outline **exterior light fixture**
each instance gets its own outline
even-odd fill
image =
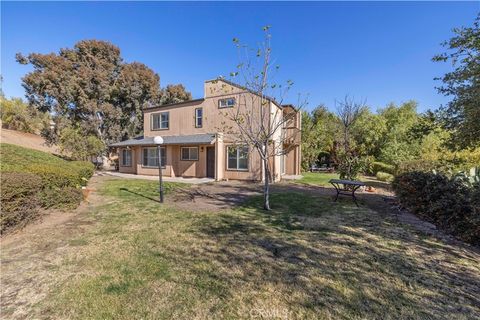
[[[154,139],[154,143],[157,147],[158,160],[159,176],[159,183],[160,203],[164,203],[164,192],[162,175],[161,160],[161,146],[164,142],[163,138],[160,136],[155,136]]]

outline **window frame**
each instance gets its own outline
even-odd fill
[[[152,113],[151,116],[151,130],[154,131],[165,130],[169,130],[169,122],[170,118],[169,115],[169,111],[165,111],[163,112]],[[154,125],[155,121],[154,120],[155,116],[159,116],[160,118],[159,123],[160,127],[159,128],[155,128]],[[162,127],[162,123],[164,123],[164,121],[162,121],[162,115],[166,115],[167,117],[167,121],[166,119],[167,125],[167,126],[163,128]]]
[[[122,152],[121,156],[122,160],[121,158],[120,166],[125,167],[131,167],[132,165],[132,151],[131,149],[123,148],[121,152]],[[129,158],[127,157],[125,157],[125,152],[128,152],[129,156]],[[125,164],[125,159],[129,159],[129,163],[127,164]]]
[[[201,107],[197,108],[195,108],[195,128],[202,128],[203,126],[203,108]],[[201,111],[201,116],[199,117],[197,113],[199,111]],[[201,120],[201,124],[199,126],[198,122],[199,118]]]
[[[199,147],[197,146],[185,146],[180,148],[180,160],[183,161],[198,161],[199,159]],[[190,149],[196,149],[197,151],[197,155],[196,159],[193,159],[191,158]],[[188,155],[189,153],[189,157],[188,159],[184,159],[183,154],[183,150],[185,149],[189,149]]]
[[[226,148],[226,167],[227,171],[235,171],[248,172],[249,170],[250,165],[249,158],[249,147],[245,145],[227,145]],[[229,148],[235,148],[236,150],[236,168],[230,168],[229,165]],[[239,153],[241,149],[246,149],[246,155],[247,153],[246,161],[247,167],[245,168],[239,168],[239,162],[240,160]]]
[[[154,149],[155,150],[156,158],[158,157],[158,152],[157,147],[143,147],[142,150],[142,167],[145,168],[158,168],[158,165],[153,165],[155,166],[148,165],[148,160],[146,165],[144,161],[145,159],[145,150],[152,149]],[[166,168],[167,156],[166,147],[162,146],[164,147],[160,147],[162,150],[162,158],[166,159],[165,160],[164,162],[165,162],[161,167],[162,169]]]
[[[236,98],[234,97],[231,97],[227,98],[223,98],[218,100],[218,108],[220,109],[229,108],[233,108],[236,104]],[[229,100],[233,100],[233,104],[232,105],[228,105],[226,102]],[[222,101],[226,101],[224,106],[222,106]]]

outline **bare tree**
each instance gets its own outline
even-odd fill
[[[366,108],[366,101],[364,100],[357,103],[354,98],[350,98],[349,96],[345,96],[344,101],[335,101],[336,109],[337,116],[339,117],[342,127],[343,136],[344,148],[345,153],[350,153],[350,146],[349,142],[350,138],[350,132],[352,127]]]
[[[337,114],[340,121],[343,135],[343,141],[342,141],[344,149],[342,154],[338,157],[340,177],[342,179],[354,180],[363,166],[361,159],[355,155],[350,145],[350,136],[352,128],[355,123],[367,107],[365,100],[357,102],[352,98],[345,96],[344,100],[335,102]]]
[[[296,108],[290,105],[287,107],[283,106],[284,98],[294,83],[290,79],[283,85],[272,82],[279,68],[272,62],[269,26],[263,28],[265,38],[263,42],[259,44],[258,48],[253,49],[240,43],[238,39],[233,40],[239,52],[240,62],[237,66],[237,71],[230,73],[231,78],[235,78],[237,83],[241,81],[241,91],[238,96],[239,100],[235,107],[225,112],[226,117],[235,124],[223,130],[225,134],[230,135],[238,145],[248,145],[250,152],[257,152],[262,163],[263,178],[264,209],[270,210],[270,183],[276,179],[272,176],[270,160],[277,156],[283,156],[296,146],[301,128],[295,125],[300,119],[300,109],[306,104],[306,100],[301,101],[300,96]]]

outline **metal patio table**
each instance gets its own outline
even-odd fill
[[[337,179],[332,179],[328,181],[334,186],[334,187],[337,193],[334,201],[336,202],[338,199],[339,195],[344,195],[351,196],[358,208],[357,198],[356,200],[355,192],[361,187],[366,185],[364,183],[360,181],[345,180]]]

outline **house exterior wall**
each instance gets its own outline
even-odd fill
[[[227,164],[227,147],[235,143],[235,134],[228,132],[236,129],[238,125],[225,114],[229,112],[234,112],[237,105],[246,105],[258,97],[243,89],[220,80],[205,81],[204,92],[204,99],[200,99],[182,103],[156,107],[144,110],[144,136],[149,137],[158,136],[173,136],[203,134],[207,133],[211,134],[216,133],[217,137],[214,144],[215,150],[215,180],[229,179],[248,180],[262,180],[263,174],[262,162],[260,156],[256,150],[250,150],[248,164],[248,170],[229,170]],[[161,174],[168,176],[204,177],[207,175],[207,145],[199,146],[199,161],[181,161],[181,145],[166,145],[167,163]],[[132,167],[120,167],[120,172],[148,175],[158,175],[158,168],[143,167],[142,147],[132,147]],[[152,115],[168,111],[169,117],[169,124],[168,129],[152,130]],[[270,165],[274,179],[280,181],[282,173],[282,155],[277,155],[271,161]],[[270,100],[270,117],[265,121],[278,121],[283,115],[284,110]],[[236,106],[232,108],[219,108],[219,99],[236,98]],[[195,127],[195,113],[197,108],[203,108],[202,127]],[[281,146],[282,133],[280,129],[274,136],[274,145],[277,151]],[[288,156],[289,161],[295,161],[296,157]]]
[[[206,147],[211,145],[188,145],[191,147],[198,147],[198,160],[181,160],[181,147],[188,147],[187,145],[183,146],[175,145],[166,145],[166,164],[164,168],[162,168],[162,175],[173,177],[181,176],[186,177],[206,177]],[[119,166],[119,172],[126,173],[134,173],[144,175],[158,175],[158,167],[149,167],[143,166],[143,148],[150,148],[156,146],[137,146],[131,148],[132,152],[132,166]],[[120,150],[120,155],[122,154]]]

